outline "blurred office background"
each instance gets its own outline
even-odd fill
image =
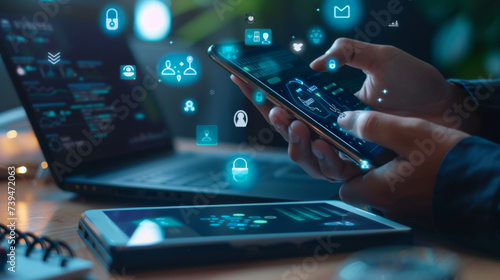
[[[164,116],[176,136],[194,137],[195,129],[190,129],[201,122],[219,125],[219,142],[243,143],[250,136],[257,136],[259,129],[267,125],[257,111],[230,80],[227,72],[211,61],[207,55],[207,49],[211,44],[232,40],[242,40],[245,28],[272,28],[274,41],[288,47],[296,40],[304,41],[304,50],[299,54],[305,61],[310,61],[325,52],[337,37],[355,37],[356,31],[352,28],[342,30],[331,28],[325,10],[331,1],[323,0],[126,0],[105,1],[97,0],[72,0],[68,4],[60,5],[62,13],[77,15],[80,11],[71,9],[74,4],[85,5],[90,8],[84,12],[94,11],[99,14],[108,4],[120,5],[126,15],[127,21],[124,32],[128,42],[140,66],[150,66],[155,69],[160,60],[166,55],[177,52],[187,52],[193,54],[200,61],[202,73],[197,83],[187,87],[173,87],[163,84],[155,91],[155,96],[165,112]],[[483,0],[473,1],[441,0],[426,0],[412,1],[400,0],[401,13],[391,15],[391,21],[397,21],[400,27],[394,28],[382,26],[375,36],[369,36],[369,42],[394,45],[435,66],[447,77],[474,79],[481,77],[500,77],[500,1]],[[171,12],[172,20],[159,21],[170,25],[168,35],[164,38],[148,38],[148,34],[142,34],[137,24],[147,27],[151,22],[138,23],[141,11],[151,12],[151,6],[156,16],[162,16],[156,5],[164,6]],[[0,64],[0,112],[20,106],[17,96],[2,61]],[[387,10],[388,1],[355,1],[361,10],[360,17],[355,26],[363,31],[375,19],[372,12]],[[240,109],[246,110],[250,120],[248,129],[233,129],[233,113]],[[350,85],[352,90],[359,88],[363,80],[363,72],[351,69],[343,71],[339,77],[356,81]],[[198,112],[190,117],[181,113],[180,105],[188,96],[197,100]],[[3,1],[0,7],[16,5],[21,9],[40,9],[36,0]],[[321,44],[315,45],[307,41],[308,31],[316,26],[323,30],[325,41]],[[249,25],[245,20],[245,15],[250,12],[255,13],[255,22]],[[279,137],[274,137],[273,145],[286,145]]]

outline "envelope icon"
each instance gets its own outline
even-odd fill
[[[350,18],[350,7],[351,6],[347,5],[345,7],[341,9],[340,7],[336,6],[334,8],[334,18]]]

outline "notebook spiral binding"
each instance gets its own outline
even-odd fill
[[[55,241],[47,237],[43,236],[39,237],[32,233],[26,232],[26,233],[19,231],[16,228],[14,239],[17,245],[19,241],[23,240],[27,247],[25,255],[28,258],[38,244],[44,252],[42,259],[45,263],[49,258],[52,252],[55,251],[61,258],[60,266],[65,267],[70,259],[74,258],[74,254],[71,248],[65,242],[61,241]],[[5,225],[0,223],[0,245],[6,236],[10,234],[11,230],[6,227]],[[65,249],[66,255],[64,252]]]

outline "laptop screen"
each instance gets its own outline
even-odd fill
[[[74,169],[84,163],[164,145],[169,142],[169,134],[150,92],[157,87],[158,79],[153,69],[138,69],[126,42],[123,37],[109,37],[99,28],[98,21],[90,21],[79,19],[51,18],[45,23],[33,23],[27,15],[0,13],[0,21],[2,50],[5,63],[18,89],[18,93],[30,117],[34,129],[50,164],[57,163]]]

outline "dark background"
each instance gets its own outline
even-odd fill
[[[340,33],[329,29],[316,9],[322,7],[322,0],[200,0],[159,0],[169,5],[173,18],[171,31],[163,41],[147,42],[139,40],[134,33],[134,10],[137,1],[127,0],[110,2],[91,0],[73,0],[59,7],[66,14],[75,15],[83,11],[74,7],[81,5],[88,7],[85,12],[94,11],[97,15],[107,4],[117,4],[123,8],[128,19],[125,31],[129,44],[139,65],[155,68],[160,59],[171,52],[190,52],[201,62],[202,74],[197,84],[182,88],[163,85],[155,91],[155,95],[175,136],[194,137],[196,124],[216,124],[219,128],[219,142],[228,141],[240,143],[247,140],[248,136],[258,135],[259,130],[267,125],[257,111],[229,79],[229,74],[210,60],[205,51],[212,44],[230,40],[241,40],[245,28],[272,28],[274,41],[289,47],[293,36],[306,42],[305,50],[300,55],[303,60],[310,61],[325,52],[337,37],[354,37],[355,33],[353,29]],[[382,27],[379,35],[370,38],[371,43],[394,45],[437,67],[446,78],[458,78],[471,79],[500,77],[500,1],[432,0],[409,1],[401,0],[403,11],[392,18],[400,23],[400,28]],[[19,101],[2,62],[0,62],[0,112],[19,106]],[[356,25],[362,30],[374,19],[370,12],[386,9],[388,1],[374,1],[364,0],[364,19]],[[0,12],[15,7],[21,10],[40,9],[36,1],[17,0],[13,1],[1,1]],[[326,41],[320,46],[313,46],[306,41],[307,31],[314,26],[319,26],[325,31]],[[240,109],[246,110],[250,120],[247,129],[234,129],[233,114]],[[189,117],[181,113],[180,104],[188,97],[194,98],[198,104],[198,112]],[[358,78],[358,83],[354,87],[360,87],[363,75],[362,71],[341,69],[346,78]],[[256,13],[256,21],[251,26],[244,21],[247,12]],[[228,8],[220,17],[215,9],[217,5]],[[276,146],[285,144],[278,137],[274,137]],[[212,89],[216,94],[210,95]]]

